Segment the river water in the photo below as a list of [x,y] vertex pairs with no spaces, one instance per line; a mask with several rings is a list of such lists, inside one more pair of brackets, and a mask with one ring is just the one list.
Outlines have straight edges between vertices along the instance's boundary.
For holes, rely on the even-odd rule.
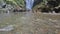
[[56,33],[54,34],[58,34],[60,31],[59,27],[60,29],[60,16],[59,15],[55,15],[43,14],[38,13],[26,12],[18,12],[16,13],[11,13],[7,14],[7,13],[0,14],[0,28],[1,28],[5,27],[9,25],[13,25],[15,27],[14,30],[6,32],[4,31],[2,32],[1,30],[0,34],[48,34],[46,33],[51,34],[49,33],[53,34]]

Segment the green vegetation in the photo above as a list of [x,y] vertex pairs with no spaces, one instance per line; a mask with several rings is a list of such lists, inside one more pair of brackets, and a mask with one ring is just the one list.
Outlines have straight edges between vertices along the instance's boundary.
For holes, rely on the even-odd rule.
[[4,0],[7,4],[16,5],[14,6],[24,7],[25,6],[24,1],[25,0]]
[[[16,6],[23,7],[24,9],[25,5],[25,1],[23,0],[0,0],[0,3],[4,1],[6,4],[11,4],[9,5]],[[43,0],[43,3],[47,1],[48,0]],[[39,4],[40,4],[40,3],[39,2]],[[37,5],[36,4],[36,6],[37,6]],[[35,6],[34,5],[34,7],[35,7]]]
[[[6,4],[9,4],[13,6],[17,7],[18,5],[19,7],[25,8],[25,0],[0,0],[0,3],[5,2]],[[34,9],[39,7],[45,7],[46,2],[50,0],[42,0],[42,2],[40,0],[35,0],[35,3],[37,3],[37,4],[35,4],[35,6],[33,7]],[[41,2],[39,3],[39,1]],[[39,3],[39,4],[38,3]]]

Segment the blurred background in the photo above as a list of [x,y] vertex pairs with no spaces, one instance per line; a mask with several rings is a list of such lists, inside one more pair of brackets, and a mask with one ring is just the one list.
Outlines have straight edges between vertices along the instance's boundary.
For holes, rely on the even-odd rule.
[[[60,34],[60,0],[0,0],[0,34]],[[29,10],[27,10],[27,6]],[[31,11],[30,13],[29,11]],[[31,10],[30,10],[31,9]]]

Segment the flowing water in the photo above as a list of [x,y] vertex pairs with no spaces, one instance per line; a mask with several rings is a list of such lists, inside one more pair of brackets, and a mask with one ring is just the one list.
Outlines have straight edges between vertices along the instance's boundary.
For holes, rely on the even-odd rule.
[[26,9],[28,10],[32,10],[33,5],[34,1],[35,0],[25,0],[26,2]]
[[4,31],[0,31],[0,34],[60,34],[60,15],[52,15],[46,14],[42,14],[38,12],[38,15],[37,13],[27,12],[23,12],[17,13],[19,12],[15,13],[11,13],[7,14],[7,13],[0,14],[0,28],[1,28],[5,27],[9,25],[13,25],[14,27],[15,28],[11,31],[6,31],[8,32]]

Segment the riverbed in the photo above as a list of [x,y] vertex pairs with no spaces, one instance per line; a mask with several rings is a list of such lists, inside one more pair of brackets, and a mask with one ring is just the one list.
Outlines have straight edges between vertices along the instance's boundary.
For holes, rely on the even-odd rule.
[[26,12],[17,12],[15,13],[11,13],[7,14],[7,13],[0,14],[0,28],[1,28],[5,27],[9,25],[13,25],[15,27],[14,30],[6,32],[4,31],[2,32],[1,30],[0,34],[60,34],[60,15],[54,15],[48,14],[44,14],[37,12],[39,13]]

